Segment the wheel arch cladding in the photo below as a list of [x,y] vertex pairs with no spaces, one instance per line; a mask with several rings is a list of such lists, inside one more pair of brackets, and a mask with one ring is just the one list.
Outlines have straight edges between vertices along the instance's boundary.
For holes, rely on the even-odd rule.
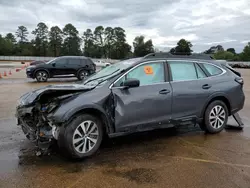
[[222,95],[218,95],[220,96],[216,96],[212,98],[208,101],[203,109],[202,114],[201,113],[203,119],[206,110],[209,104],[210,104],[214,101],[218,100],[224,102],[227,107],[228,113],[228,115],[231,115],[231,107],[230,102],[227,97],[226,97]]
[[84,108],[77,111],[72,114],[69,118],[67,122],[73,121],[72,120],[73,118],[79,115],[84,114],[89,114],[94,116],[100,119],[101,122],[105,124],[103,124],[104,131],[107,135],[108,134],[113,132],[113,128],[108,118],[105,114],[105,113],[98,109],[91,107],[89,108]]
[[48,70],[43,68],[40,68],[34,71],[34,75],[35,77],[38,71],[43,71],[47,72],[49,78],[50,76],[50,74]]

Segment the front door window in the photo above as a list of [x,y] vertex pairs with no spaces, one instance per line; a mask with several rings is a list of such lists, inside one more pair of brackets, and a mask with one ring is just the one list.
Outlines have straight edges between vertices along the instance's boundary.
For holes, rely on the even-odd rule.
[[116,82],[114,86],[116,87],[123,86],[124,81],[130,79],[138,79],[140,82],[140,86],[146,85],[150,85],[164,82],[165,81],[164,74],[164,66],[163,62],[158,62],[160,63],[147,63],[139,66],[135,68],[129,72],[118,81]]

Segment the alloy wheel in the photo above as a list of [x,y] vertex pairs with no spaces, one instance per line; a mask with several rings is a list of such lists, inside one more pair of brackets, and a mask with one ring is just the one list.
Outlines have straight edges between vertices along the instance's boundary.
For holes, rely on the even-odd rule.
[[46,81],[47,79],[47,74],[44,72],[39,72],[37,75],[37,79],[40,81]]
[[84,121],[75,129],[72,140],[74,149],[78,152],[83,154],[87,153],[93,149],[97,142],[99,137],[99,133],[97,125],[92,121]]
[[209,116],[209,120],[210,124],[213,128],[218,129],[223,126],[224,123],[226,119],[226,115],[225,110],[222,106],[218,105],[217,105],[215,106],[214,106],[210,112]]
[[88,75],[89,74],[85,71],[82,71],[80,74],[80,78],[83,79],[87,77]]

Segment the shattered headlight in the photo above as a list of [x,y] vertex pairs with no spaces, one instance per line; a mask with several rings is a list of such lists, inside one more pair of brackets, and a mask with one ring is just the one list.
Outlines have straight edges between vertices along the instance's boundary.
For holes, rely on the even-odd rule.
[[66,95],[65,95],[57,97],[49,102],[41,106],[41,111],[43,112],[50,113],[60,106],[61,101],[65,100],[73,96],[73,94],[68,94]]
[[59,106],[59,103],[57,102],[51,102],[51,103],[41,106],[41,111],[44,112],[50,113],[51,112],[57,107]]

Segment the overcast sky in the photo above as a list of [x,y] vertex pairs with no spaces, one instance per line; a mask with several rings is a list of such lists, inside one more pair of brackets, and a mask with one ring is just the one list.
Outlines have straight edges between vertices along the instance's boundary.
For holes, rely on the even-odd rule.
[[184,38],[192,42],[194,51],[198,52],[206,50],[211,46],[221,44],[225,48],[234,47],[239,53],[250,39],[250,0],[154,0],[0,0],[0,33],[3,34],[10,32],[14,33],[19,25],[23,25],[27,27],[30,33],[36,27],[37,22],[44,22],[50,27],[56,25],[63,27],[66,23],[71,23],[77,28],[81,35],[88,28],[94,29],[97,25],[109,26],[113,27],[118,26],[123,27],[126,31],[128,41],[131,45],[135,36],[142,35],[153,40],[155,47],[162,49],[167,49],[175,46],[179,39]]

